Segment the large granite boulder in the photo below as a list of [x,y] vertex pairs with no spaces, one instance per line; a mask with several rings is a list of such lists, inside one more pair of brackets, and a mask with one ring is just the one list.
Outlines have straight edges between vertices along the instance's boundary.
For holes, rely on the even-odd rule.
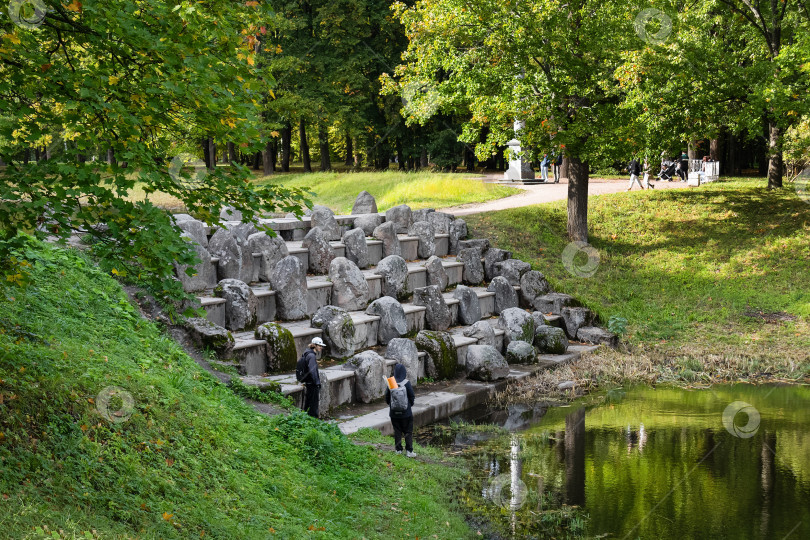
[[208,247],[208,241],[205,224],[198,220],[186,214],[174,215],[175,224],[190,237],[193,241],[206,248]]
[[533,341],[535,333],[535,322],[531,315],[522,309],[516,307],[514,308],[509,308],[501,312],[498,319],[498,326],[504,330],[504,345],[507,346],[512,341],[518,340],[530,343]]
[[484,270],[481,259],[481,252],[476,248],[467,248],[459,249],[457,256],[457,261],[463,263],[463,283],[470,285],[478,285],[482,283],[484,279]]
[[216,270],[211,261],[211,257],[206,248],[199,243],[195,241],[186,233],[182,233],[181,237],[185,239],[190,244],[200,262],[195,265],[182,265],[177,262],[173,262],[177,276],[181,283],[185,292],[199,292],[211,287],[216,281]]
[[507,309],[517,307],[518,303],[517,293],[505,278],[501,276],[495,276],[487,287],[487,291],[494,292],[495,294],[495,313],[500,313]]
[[448,287],[449,279],[446,271],[440,258],[434,255],[427,260],[424,265],[426,269],[426,281],[427,285],[434,285],[438,286],[440,290],[444,291]]
[[366,236],[363,230],[359,228],[355,228],[343,233],[342,242],[345,247],[345,257],[356,264],[360,269],[364,269],[368,267],[370,263]]
[[382,253],[383,257],[387,257],[393,255],[401,256],[401,249],[399,239],[396,232],[396,225],[392,222],[386,222],[374,229],[373,233],[373,237],[378,240],[382,241]]
[[220,360],[226,360],[232,358],[235,341],[230,331],[225,328],[203,318],[189,318],[184,322],[184,327],[191,342],[200,349],[208,349],[214,351]]
[[464,285],[458,285],[453,292],[454,298],[459,300],[457,311],[458,324],[467,325],[471,325],[477,322],[481,319],[481,313],[479,301],[476,292]]
[[466,364],[467,378],[475,380],[485,381],[489,382],[506,378],[509,373],[509,367],[503,356],[491,345],[474,344],[467,347],[466,358]]
[[222,224],[222,228],[225,228],[232,233],[237,240],[241,243],[246,243],[250,235],[260,232],[253,223],[242,223],[230,222]]
[[332,304],[350,311],[361,310],[365,309],[368,305],[370,293],[369,286],[363,274],[355,264],[344,257],[337,257],[332,261],[329,271],[329,277],[332,284]]
[[279,236],[268,236],[264,231],[250,235],[248,238],[248,249],[253,253],[261,253],[260,264],[258,275],[259,281],[269,282],[277,264],[290,254],[285,243]]
[[484,256],[484,265],[485,277],[487,281],[491,281],[496,276],[495,265],[500,262],[510,259],[513,252],[497,248],[489,248]]
[[324,235],[328,241],[340,240],[341,236],[341,228],[336,221],[334,213],[327,207],[320,205],[315,205],[312,210],[312,214],[310,218],[311,227],[318,227],[323,231]]
[[322,336],[328,348],[329,356],[342,359],[354,355],[357,348],[356,329],[350,314],[344,309],[336,306],[328,305],[318,309],[311,319],[311,327],[323,329]]
[[435,234],[449,234],[450,226],[453,221],[453,216],[443,212],[433,212],[427,215],[427,219],[432,225],[435,231]]
[[428,329],[443,331],[450,327],[452,323],[451,313],[440,290],[436,285],[424,287],[415,289],[413,303],[414,305],[426,307],[425,320],[425,324]]
[[241,222],[243,218],[242,213],[238,210],[237,210],[232,206],[226,205],[221,209],[219,217],[221,221],[228,221]]
[[354,227],[362,229],[366,237],[372,236],[375,229],[383,223],[383,218],[378,214],[364,214],[356,217],[354,221]]
[[458,365],[457,350],[451,334],[442,331],[422,330],[416,336],[415,343],[418,350],[426,353],[426,372],[428,376],[438,379],[448,379],[454,377],[458,370]]
[[222,279],[214,289],[214,293],[217,297],[225,299],[225,312],[226,316],[225,327],[232,331],[239,331],[254,328],[257,322],[257,315],[258,301],[252,289],[243,281],[236,279]]
[[307,233],[302,242],[302,248],[308,249],[308,259],[309,271],[314,274],[323,275],[328,273],[332,261],[335,257],[332,247],[321,228],[317,227],[313,227]]
[[386,387],[385,366],[385,361],[380,355],[373,351],[368,350],[357,354],[343,366],[343,370],[354,371],[355,375],[355,392],[357,400],[363,403],[369,403],[384,397]]
[[406,367],[407,377],[413,386],[416,386],[419,373],[419,363],[418,350],[414,341],[406,338],[394,338],[389,341],[385,353],[385,358],[394,360]]
[[211,256],[218,259],[217,266],[217,276],[221,279],[241,279],[243,259],[242,258],[242,252],[237,241],[231,232],[224,228],[219,228],[209,241],[208,250]]
[[459,242],[468,236],[468,231],[466,223],[464,220],[459,218],[452,222],[449,229],[449,254],[457,254],[459,247]]
[[383,296],[373,301],[366,309],[367,314],[380,317],[378,328],[377,340],[379,344],[384,345],[388,344],[392,339],[401,337],[407,333],[408,329],[406,316],[403,307],[395,298],[388,296]]
[[463,330],[463,334],[465,337],[469,337],[477,339],[479,345],[485,345],[496,346],[496,338],[494,330],[488,322],[484,321],[478,321]]
[[618,336],[604,329],[597,327],[586,326],[578,329],[577,336],[578,340],[586,343],[597,344],[603,344],[615,349],[618,347]]
[[560,328],[549,326],[539,326],[535,331],[534,344],[541,354],[563,354],[567,351],[569,343],[567,339],[564,331]]
[[276,292],[276,316],[282,320],[297,320],[305,318],[307,314],[307,288],[306,273],[302,262],[297,257],[288,255],[279,261],[269,276],[271,288]]
[[532,364],[537,362],[537,353],[534,347],[529,343],[524,341],[516,340],[509,343],[506,353],[506,361],[510,364]]
[[507,260],[495,263],[495,275],[503,276],[512,286],[519,286],[521,276],[525,273],[531,270],[531,265],[518,259],[509,259]]
[[368,192],[364,190],[359,193],[352,208],[352,215],[367,214],[374,214],[378,213],[378,210],[375,198]]
[[411,292],[408,288],[408,269],[407,264],[401,256],[397,255],[390,255],[379,261],[374,271],[375,274],[382,276],[381,283],[381,295],[393,297],[400,301],[404,301],[410,296]]
[[412,224],[408,230],[408,236],[418,237],[417,253],[417,257],[421,259],[427,259],[435,254],[435,232],[433,226],[428,221],[420,221]]
[[541,272],[534,270],[530,270],[522,275],[520,279],[520,287],[519,296],[521,307],[527,308],[536,309],[535,302],[537,298],[543,296],[551,291],[550,285]]
[[546,314],[551,313],[559,316],[563,307],[570,306],[576,306],[577,304],[576,300],[571,296],[563,293],[548,293],[548,294],[535,298],[534,306],[536,310]]
[[471,239],[467,240],[459,240],[459,249],[478,248],[481,253],[485,254],[488,249],[490,249],[490,243],[488,239]]
[[414,223],[420,221],[428,221],[428,214],[435,212],[435,209],[429,208],[424,208],[426,209],[412,210],[412,219]]
[[563,307],[560,313],[563,319],[567,335],[572,339],[576,339],[578,330],[583,327],[593,326],[592,325],[594,319],[593,314],[590,309],[582,307]]
[[287,372],[294,371],[296,366],[298,357],[294,338],[290,330],[274,322],[269,322],[261,325],[255,330],[254,334],[255,340],[266,340],[267,372]]
[[406,233],[413,222],[412,212],[409,206],[402,204],[389,209],[385,213],[387,223],[394,223],[397,234],[402,234]]

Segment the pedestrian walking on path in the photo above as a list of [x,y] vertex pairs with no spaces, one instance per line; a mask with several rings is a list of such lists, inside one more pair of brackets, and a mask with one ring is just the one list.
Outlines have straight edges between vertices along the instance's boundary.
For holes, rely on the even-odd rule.
[[325,344],[320,337],[314,337],[306,350],[298,361],[296,368],[296,379],[303,384],[304,388],[303,410],[311,416],[315,418],[319,418],[319,397],[321,385],[317,361],[317,355],[322,352]]
[[556,156],[553,164],[554,168],[554,183],[559,183],[561,174],[561,170],[563,159],[562,151]]
[[413,450],[413,415],[411,407],[414,403],[415,395],[412,385],[407,379],[407,371],[404,365],[397,363],[394,367],[394,377],[398,387],[394,389],[386,388],[385,400],[389,405],[389,414],[394,431],[396,453],[401,454],[403,450],[402,439],[405,438],[405,449],[407,457],[415,457]]
[[629,164],[630,182],[627,191],[630,191],[635,183],[637,182],[642,191],[644,188],[639,178],[639,174],[641,173],[641,167],[637,158],[635,155]]

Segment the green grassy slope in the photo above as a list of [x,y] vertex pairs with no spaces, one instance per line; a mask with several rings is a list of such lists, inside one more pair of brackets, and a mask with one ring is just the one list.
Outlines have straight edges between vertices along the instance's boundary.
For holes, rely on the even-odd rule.
[[[810,345],[807,322],[810,317],[810,205],[800,199],[792,188],[767,192],[760,181],[738,179],[685,190],[631,192],[590,198],[589,208],[590,243],[599,251],[599,262],[593,277],[580,277],[565,270],[562,254],[566,246],[566,203],[562,202],[468,217],[472,236],[491,238],[497,246],[507,248],[545,274],[556,290],[572,294],[598,313],[605,322],[613,315],[627,318],[630,343],[697,356],[714,353],[778,358],[785,366],[808,360]],[[767,322],[752,316],[760,312],[780,312],[787,320]],[[588,271],[586,253],[575,257],[573,262]]]
[[515,188],[484,183],[474,175],[421,172],[410,172],[388,171],[384,172],[292,174],[266,177],[261,181],[278,182],[290,187],[307,188],[317,195],[312,198],[315,203],[327,206],[337,213],[349,214],[358,192],[366,190],[375,197],[380,211],[402,204],[408,204],[412,209],[448,207],[467,203],[480,202],[501,198],[522,192]]
[[[473,535],[454,507],[447,493],[462,472],[354,445],[334,427],[300,414],[270,418],[260,415],[202,369],[154,325],[138,316],[117,284],[77,253],[29,243],[16,262],[12,279],[26,281],[25,286],[9,281],[0,286],[0,534],[4,538],[49,538],[54,530],[59,538],[264,538],[268,537],[379,538],[404,537],[402,530],[419,537],[465,538]],[[120,393],[106,403],[114,423],[103,416],[106,387],[117,387],[132,397],[131,410]]]

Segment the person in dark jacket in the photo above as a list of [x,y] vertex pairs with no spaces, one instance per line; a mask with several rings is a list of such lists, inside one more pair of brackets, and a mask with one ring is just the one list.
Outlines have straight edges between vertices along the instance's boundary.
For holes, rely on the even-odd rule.
[[635,183],[637,182],[640,188],[644,189],[643,185],[639,179],[639,175],[641,172],[641,167],[637,158],[634,156],[629,164],[628,168],[630,175],[630,184],[626,191],[630,191]]
[[554,183],[559,183],[561,174],[561,170],[563,161],[563,155],[562,151],[559,151],[554,160],[553,165],[554,179]]
[[[404,434],[405,442],[405,448],[407,457],[415,457],[412,440],[413,436],[413,415],[411,407],[414,405],[415,395],[412,385],[407,379],[407,371],[404,365],[397,363],[394,367],[394,376],[399,386],[404,383],[407,392],[408,404],[407,410],[402,412],[394,411],[389,408],[389,413],[394,431],[395,443],[395,449],[398,454],[402,454],[402,439]],[[390,406],[391,400],[391,393],[389,389],[386,389],[385,400]]]
[[304,405],[303,410],[311,416],[315,418],[319,418],[319,397],[321,385],[317,361],[317,355],[321,353],[325,345],[324,341],[319,337],[315,337],[310,344],[303,356],[306,361],[307,367],[302,383],[304,384]]

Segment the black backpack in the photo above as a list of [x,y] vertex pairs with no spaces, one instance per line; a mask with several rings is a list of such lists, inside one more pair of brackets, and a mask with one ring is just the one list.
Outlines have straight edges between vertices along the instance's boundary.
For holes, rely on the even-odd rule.
[[306,379],[310,378],[309,366],[309,362],[308,355],[311,351],[305,351],[302,355],[297,362],[296,369],[296,380],[301,383],[305,383]]
[[398,383],[398,387],[390,391],[390,408],[392,412],[399,413],[403,413],[408,410],[409,404],[406,385],[409,381],[406,379]]

